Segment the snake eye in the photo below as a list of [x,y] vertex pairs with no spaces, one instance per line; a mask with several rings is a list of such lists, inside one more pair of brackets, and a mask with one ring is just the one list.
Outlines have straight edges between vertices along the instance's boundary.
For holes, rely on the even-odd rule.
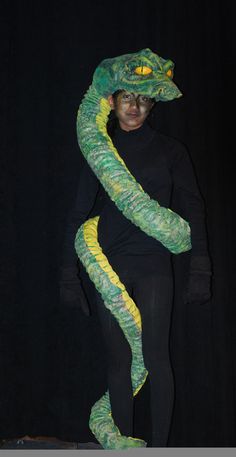
[[152,69],[146,66],[138,66],[140,67],[136,67],[134,71],[136,73],[134,74],[141,75],[147,75],[151,73],[152,73]]
[[173,70],[171,69],[169,69],[166,73],[167,76],[171,78],[173,77]]

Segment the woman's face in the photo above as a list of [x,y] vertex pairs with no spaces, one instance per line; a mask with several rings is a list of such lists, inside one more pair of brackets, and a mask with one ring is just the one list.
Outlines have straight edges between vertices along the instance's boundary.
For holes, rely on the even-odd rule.
[[108,98],[111,108],[115,110],[116,118],[117,116],[121,129],[128,131],[133,130],[141,127],[148,115],[154,103],[152,99],[148,97],[136,93],[132,93],[125,91],[121,91],[116,97],[110,96]]

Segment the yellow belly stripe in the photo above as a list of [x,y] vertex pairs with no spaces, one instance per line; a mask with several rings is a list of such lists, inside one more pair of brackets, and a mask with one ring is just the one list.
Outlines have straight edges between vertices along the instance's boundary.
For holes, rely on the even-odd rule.
[[119,277],[116,273],[112,268],[106,256],[103,254],[102,249],[98,241],[97,233],[97,229],[99,220],[99,216],[90,219],[84,223],[83,227],[84,239],[87,246],[90,252],[96,259],[100,267],[108,276],[110,281],[121,290],[121,294],[127,310],[132,316],[138,328],[141,330],[142,326],[141,317],[139,310],[132,299],[129,295],[125,288],[124,284],[120,281]]

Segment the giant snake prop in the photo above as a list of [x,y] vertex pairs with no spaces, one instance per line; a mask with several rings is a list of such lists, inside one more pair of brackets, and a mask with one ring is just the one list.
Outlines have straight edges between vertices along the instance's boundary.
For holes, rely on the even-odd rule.
[[[165,60],[147,48],[139,52],[103,60],[95,71],[92,83],[84,97],[78,111],[77,124],[78,141],[83,155],[109,196],[123,214],[127,218],[147,234],[158,240],[172,253],[177,254],[191,249],[190,229],[188,223],[176,213],[169,209],[161,206],[146,193],[129,171],[113,144],[106,127],[111,108],[108,101],[108,96],[119,90],[138,93],[155,99],[155,101],[166,101],[181,97],[181,93],[172,80],[174,64],[171,60]],[[98,240],[97,230],[99,222],[99,215],[88,220],[80,226],[75,239],[75,248],[79,258],[96,288],[103,298],[104,304],[116,318],[130,346],[132,354],[131,376],[133,393],[134,397],[143,385],[148,374],[144,364],[142,349],[142,324],[139,310],[110,264],[103,252]],[[122,435],[113,420],[108,390],[92,407],[89,422],[90,429],[104,449],[123,449],[135,447],[146,447],[146,442],[141,439]]]

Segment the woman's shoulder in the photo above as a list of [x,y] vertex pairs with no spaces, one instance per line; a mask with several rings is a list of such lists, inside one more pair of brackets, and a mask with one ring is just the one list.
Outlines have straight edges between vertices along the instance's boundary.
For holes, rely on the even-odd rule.
[[184,143],[184,142],[177,138],[168,134],[166,134],[156,129],[154,129],[155,133],[153,141],[156,142],[156,147],[162,150],[163,154],[172,162],[174,162],[178,160],[184,156],[188,155],[188,152],[187,147]]
[[183,141],[175,137],[168,134],[164,133],[157,129],[155,129],[152,127],[155,133],[155,139],[167,147],[174,148],[181,148],[186,149],[186,146]]

